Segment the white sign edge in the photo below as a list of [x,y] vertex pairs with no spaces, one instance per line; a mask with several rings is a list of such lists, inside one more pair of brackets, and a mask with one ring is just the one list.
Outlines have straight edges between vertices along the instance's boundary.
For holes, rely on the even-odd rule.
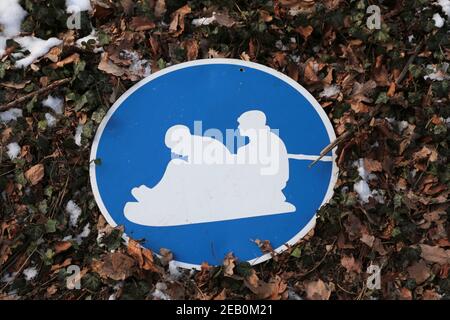
[[[212,58],[210,59],[202,59],[185,62],[168,67],[154,73],[138,82],[129,89],[113,104],[104,117],[98,127],[94,138],[92,144],[90,155],[90,165],[89,169],[91,188],[96,202],[99,208],[101,213],[109,224],[113,227],[117,226],[105,206],[100,195],[97,182],[94,161],[96,157],[99,142],[107,123],[114,113],[127,98],[141,87],[151,81],[168,73],[189,67],[212,64],[223,64],[234,65],[256,69],[272,75],[287,83],[302,94],[315,109],[325,126],[330,141],[334,141],[336,138],[335,132],[329,119],[322,107],[312,95],[302,86],[297,82],[288,76],[278,71],[266,66],[257,63],[235,59],[221,58]],[[294,245],[309,232],[314,228],[316,220],[316,212],[308,223],[292,238],[285,244],[280,246],[274,250],[277,254],[283,252],[290,246]],[[332,172],[330,181],[326,193],[318,210],[332,198],[335,186],[338,176],[338,168],[336,164],[336,147],[332,151]],[[272,253],[266,253],[259,257],[246,261],[253,265],[267,261],[272,257]],[[201,265],[187,263],[174,260],[176,266],[187,269],[193,269],[200,270]],[[128,237],[124,232],[123,237],[126,242],[128,242]]]

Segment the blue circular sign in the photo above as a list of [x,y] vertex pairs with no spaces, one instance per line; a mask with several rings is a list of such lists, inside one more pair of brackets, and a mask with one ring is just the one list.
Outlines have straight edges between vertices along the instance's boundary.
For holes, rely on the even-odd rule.
[[282,251],[302,238],[314,225],[316,211],[331,197],[337,176],[334,151],[330,153],[312,167],[307,167],[335,137],[331,123],[320,105],[305,89],[292,79],[270,68],[254,63],[230,59],[208,59],[179,64],[162,70],[141,81],[125,93],[111,108],[100,125],[95,137],[91,152],[91,163],[90,174],[92,188],[97,204],[110,225],[124,225],[127,236],[143,240],[142,244],[156,252],[161,248],[171,249],[179,266],[196,269],[203,261],[213,265],[221,264],[227,253],[232,252],[240,259],[255,264],[269,259],[271,254],[262,254],[256,240],[268,240],[277,253]]

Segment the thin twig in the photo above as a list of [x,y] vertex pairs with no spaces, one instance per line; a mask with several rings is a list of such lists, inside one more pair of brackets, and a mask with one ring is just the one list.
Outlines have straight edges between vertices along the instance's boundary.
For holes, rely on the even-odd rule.
[[58,80],[45,87],[38,90],[25,95],[8,103],[3,105],[0,105],[0,111],[2,111],[7,110],[16,106],[24,102],[25,101],[34,97],[42,94],[50,90],[52,90],[71,81],[71,78],[67,78],[59,80]]
[[416,48],[413,55],[409,57],[408,61],[407,62],[401,72],[397,79],[396,78],[395,84],[398,85],[402,82],[406,75],[409,69],[410,64],[412,63],[417,56],[424,43],[424,41],[422,41]]
[[319,161],[325,156],[327,155],[329,151],[330,151],[341,142],[344,140],[354,132],[351,130],[345,132],[344,133],[332,142],[321,151],[318,158],[312,162],[309,166],[309,168],[310,168]]

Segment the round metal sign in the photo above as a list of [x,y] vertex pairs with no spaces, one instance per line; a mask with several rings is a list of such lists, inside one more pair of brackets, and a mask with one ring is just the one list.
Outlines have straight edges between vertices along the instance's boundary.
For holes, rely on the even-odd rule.
[[221,264],[226,254],[232,252],[240,259],[255,264],[267,260],[271,255],[262,253],[257,240],[268,240],[277,253],[301,239],[314,225],[316,211],[331,197],[337,176],[337,168],[332,151],[311,168],[307,167],[335,137],[332,125],[318,102],[299,83],[272,69],[258,64],[232,59],[207,59],[178,64],[160,71],[141,81],[125,93],[111,108],[100,125],[95,137],[91,152],[91,161],[90,176],[94,196],[102,213],[112,226],[123,225],[127,235],[135,239],[144,239],[143,245],[158,253],[160,248],[171,249],[179,266],[196,269],[203,261],[213,265]]

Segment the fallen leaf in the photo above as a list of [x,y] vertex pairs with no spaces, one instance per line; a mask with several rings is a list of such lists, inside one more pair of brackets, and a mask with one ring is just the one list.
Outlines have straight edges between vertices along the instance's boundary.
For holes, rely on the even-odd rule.
[[143,247],[136,241],[132,239],[129,239],[127,249],[128,254],[134,258],[138,263],[138,267],[142,269],[147,270],[154,272],[158,272],[160,271],[154,264],[153,256],[152,251],[148,249]]
[[69,64],[76,63],[80,61],[80,57],[78,53],[75,53],[58,62],[54,63],[50,65],[51,68],[56,69],[64,66]]
[[26,80],[28,81],[20,82],[4,82],[0,83],[0,85],[7,88],[19,90],[24,89],[27,84],[31,82],[30,80]]
[[423,300],[439,300],[443,297],[435,291],[430,289],[424,291],[422,297]]
[[228,14],[224,13],[217,13],[213,16],[215,17],[215,22],[222,26],[229,28],[230,28],[236,24],[236,23]]
[[135,262],[133,258],[120,252],[110,253],[103,256],[101,260],[94,260],[92,263],[92,270],[97,273],[103,278],[109,278],[117,281],[124,280],[132,275],[135,267]]
[[286,283],[277,275],[268,282],[266,282],[258,278],[255,271],[252,269],[250,275],[244,279],[244,284],[255,294],[257,299],[266,299],[277,300],[281,299],[282,294],[286,291],[287,287]]
[[441,248],[438,246],[433,246],[422,244],[418,245],[421,249],[421,257],[426,260],[430,262],[439,263],[437,264],[443,265],[447,263],[450,263],[450,250],[445,250]]
[[420,260],[411,266],[407,268],[408,273],[410,278],[413,278],[416,282],[419,285],[426,281],[430,276],[431,275],[430,270],[427,266],[424,260]]
[[395,82],[392,82],[390,85],[386,95],[389,97],[393,97],[395,93],[396,89],[396,85]]
[[164,248],[160,248],[161,262],[163,266],[165,266],[169,264],[169,262],[173,260],[173,253],[169,250]]
[[371,159],[369,158],[364,158],[364,167],[369,173],[372,172],[381,172],[382,170],[382,165],[380,161]]
[[129,16],[133,13],[134,7],[135,5],[133,0],[120,0],[122,6],[124,11],[125,15]]
[[362,102],[371,103],[372,99],[368,97],[373,91],[377,86],[376,82],[372,80],[370,80],[363,84],[356,82],[354,84],[351,98],[352,98],[353,101],[358,102]]
[[60,241],[56,243],[55,248],[55,254],[57,254],[63,252],[67,250],[71,247],[72,247],[72,243],[69,241]]
[[312,26],[309,25],[305,27],[300,26],[295,29],[295,31],[301,35],[305,41],[306,42],[314,30]]
[[317,63],[314,59],[309,59],[306,63],[304,71],[304,77],[306,82],[311,84],[316,83],[320,81],[319,77],[317,76],[317,72],[319,72],[321,68],[321,65]]
[[166,12],[166,5],[165,0],[157,0],[155,6],[154,13],[155,17],[159,18],[163,17]]
[[103,53],[101,56],[101,60],[98,66],[98,69],[107,73],[115,76],[119,76],[119,77],[125,74],[125,71],[111,61],[110,61],[107,53]]
[[412,300],[412,294],[411,290],[408,289],[403,287],[403,288],[400,289],[400,295],[399,299],[402,300]]
[[189,39],[185,41],[184,41],[182,45],[185,48],[186,52],[186,57],[188,61],[194,60],[197,58],[199,50],[199,46],[197,41],[194,39]]
[[30,185],[35,185],[41,181],[44,176],[44,165],[42,164],[38,164],[28,169],[25,173],[25,178],[32,184]]
[[341,259],[341,265],[345,268],[347,272],[353,272],[360,273],[361,271],[361,262],[357,260],[352,256],[343,256]]
[[131,30],[137,31],[137,32],[141,31],[145,31],[153,29],[156,26],[155,23],[148,18],[146,17],[138,16],[140,17],[133,17],[129,25]]
[[170,34],[174,37],[177,37],[183,33],[185,27],[185,23],[184,19],[187,14],[191,13],[191,9],[188,4],[176,10],[172,15],[172,19],[171,22],[169,26],[169,30]]
[[227,254],[223,262],[224,270],[224,275],[227,276],[231,276],[234,274],[235,260],[236,260],[233,254],[231,252]]
[[312,300],[329,300],[329,299],[331,295],[331,290],[329,287],[329,285],[324,282],[320,279],[316,281],[311,281],[307,283],[305,288],[306,290],[307,295],[307,299]]

